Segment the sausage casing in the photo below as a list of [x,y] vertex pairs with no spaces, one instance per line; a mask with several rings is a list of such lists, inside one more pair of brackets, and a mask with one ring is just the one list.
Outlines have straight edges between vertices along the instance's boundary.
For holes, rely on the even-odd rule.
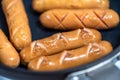
[[2,0],[2,6],[4,13],[5,14],[8,25],[10,35],[10,39],[13,44],[14,44],[15,48],[17,48],[19,50],[26,46],[27,45],[31,43],[31,33],[30,31],[28,19],[24,8],[22,0]]
[[118,26],[119,21],[119,17],[117,13],[113,10],[109,9],[83,9],[75,10],[59,9],[53,9],[55,10],[50,10],[45,12],[41,15],[40,16],[40,21],[44,27],[52,29],[65,30],[70,30],[80,28],[84,28],[84,27],[88,28],[101,29],[107,29],[111,28],[116,27],[117,24]]
[[32,5],[34,10],[38,12],[41,12],[52,9],[62,9],[60,8],[65,9],[75,9],[90,8],[99,8],[104,9],[109,8],[109,0],[33,0]]
[[67,49],[71,49],[80,47],[89,43],[90,42],[100,41],[101,39],[101,33],[98,31],[97,30],[84,28],[85,29],[79,29],[71,31],[59,33],[57,33],[49,37],[42,39],[34,41],[28,46],[23,49],[20,53],[21,59],[22,62],[25,63],[30,61],[34,58],[35,58],[39,56],[48,55],[54,54]]
[[18,53],[12,45],[8,40],[4,33],[3,33],[1,29],[0,30],[0,63],[1,63],[7,66],[14,68],[18,66],[20,62],[19,54]]
[[112,46],[109,42],[105,41],[102,41],[98,43],[94,42],[95,43],[90,43],[87,45],[77,49],[64,51],[60,53],[54,55],[48,56],[44,56],[36,58],[31,61],[30,62],[28,66],[29,69],[37,71],[46,71],[57,70],[64,69],[77,66],[79,65],[83,65],[87,63],[91,62],[100,58],[106,55],[112,51],[113,49],[112,50]]

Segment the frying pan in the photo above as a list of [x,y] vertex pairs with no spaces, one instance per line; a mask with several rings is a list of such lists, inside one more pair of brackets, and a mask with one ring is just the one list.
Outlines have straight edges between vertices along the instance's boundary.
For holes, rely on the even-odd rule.
[[[25,66],[20,65],[18,68],[14,69],[8,67],[1,64],[0,65],[0,75],[13,79],[22,80],[27,80],[25,79],[30,80],[63,80],[69,75],[67,74],[71,74],[71,73],[85,70],[102,63],[108,60],[113,59],[113,57],[117,57],[120,55],[118,55],[120,51],[120,23],[116,28],[108,30],[103,30],[99,31],[102,33],[103,40],[107,40],[111,42],[113,46],[114,50],[115,51],[113,51],[108,55],[107,55],[104,57],[100,59],[84,65],[75,67],[74,68],[70,68],[65,70],[56,71],[46,72],[36,72],[28,70]],[[57,32],[59,32],[60,31],[51,30],[43,28],[41,24],[40,23],[38,18],[40,14],[35,12],[36,11],[33,11],[31,4],[32,0],[23,0],[25,7],[29,20],[30,25],[32,33],[32,39],[34,40],[43,38],[51,35]],[[3,14],[1,3],[0,5],[0,27],[5,33],[8,37],[9,39],[9,35],[7,25],[4,14]],[[120,0],[110,0],[110,8],[115,10],[120,16]],[[1,2],[1,0],[0,0],[0,4]]]

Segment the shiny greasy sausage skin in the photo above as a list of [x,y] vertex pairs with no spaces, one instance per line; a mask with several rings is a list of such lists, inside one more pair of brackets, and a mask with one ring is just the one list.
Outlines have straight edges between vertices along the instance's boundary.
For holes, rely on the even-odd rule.
[[109,8],[109,0],[33,0],[32,5],[34,10],[38,12],[41,12],[52,9],[79,9],[88,8],[86,9],[90,8],[88,9],[93,8],[98,8],[105,9]]
[[46,71],[59,70],[68,68],[78,66],[79,64],[79,66],[93,61],[98,59],[106,55],[112,51],[112,46],[109,42],[105,41],[102,41],[98,43],[94,42],[95,43],[90,43],[87,45],[77,49],[70,50],[66,50],[57,54],[49,56],[43,56],[36,58],[31,61],[30,62],[28,66],[28,67],[30,70],[41,71]]
[[2,6],[4,13],[5,14],[8,25],[10,35],[10,39],[13,44],[14,45],[16,49],[20,50],[26,46],[27,45],[31,43],[31,33],[30,31],[28,19],[26,14],[22,0],[2,0]]
[[117,13],[114,11],[110,9],[83,9],[75,10],[71,9],[73,10],[63,9],[53,9],[55,10],[50,10],[46,12],[45,12],[41,15],[40,16],[40,21],[44,27],[52,29],[65,30],[69,30],[81,28],[87,27],[85,28],[103,29],[109,29],[117,26],[115,25],[118,25],[119,21],[119,17]]
[[59,33],[57,33],[53,35],[46,38],[34,41],[28,46],[23,49],[20,53],[21,59],[22,62],[24,63],[28,62],[34,58],[38,57],[39,56],[49,55],[54,54],[61,51],[68,49],[71,49],[80,47],[89,43],[90,42],[100,41],[101,39],[101,33],[97,31],[98,30],[83,28],[85,29],[79,29],[71,31]]
[[18,53],[12,45],[8,40],[4,33],[3,33],[1,29],[0,30],[0,63],[1,63],[7,66],[14,68],[18,67],[20,62],[19,54]]

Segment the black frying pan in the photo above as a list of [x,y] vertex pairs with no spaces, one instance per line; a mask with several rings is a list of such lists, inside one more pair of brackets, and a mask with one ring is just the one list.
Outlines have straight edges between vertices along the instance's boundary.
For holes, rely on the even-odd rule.
[[[27,70],[27,68],[21,65],[18,68],[14,69],[7,67],[1,64],[0,65],[0,75],[13,79],[28,80],[62,80],[70,73],[75,72],[73,71],[78,71],[86,69],[95,65],[101,63],[101,62],[106,60],[117,54],[120,50],[120,26],[119,24],[116,28],[109,30],[100,31],[102,34],[103,39],[106,40],[110,41],[112,44],[114,48],[114,51],[112,52],[108,55],[100,59],[85,65],[72,68],[64,70],[57,71],[51,72],[35,72]],[[38,18],[40,14],[39,13],[35,13],[32,8],[31,4],[32,0],[23,0],[25,5],[26,11],[28,15],[29,20],[32,33],[32,37],[33,37],[32,39],[34,40],[46,37],[51,35],[57,32],[58,32],[60,31],[56,31],[43,28],[41,24],[40,25],[39,20]],[[4,14],[3,13],[1,6],[1,3],[0,5],[0,27],[5,33],[8,37],[9,39],[9,35],[7,25]],[[110,0],[110,8],[111,8],[118,12],[119,16],[120,14],[120,0]],[[1,2],[1,0],[0,1]]]

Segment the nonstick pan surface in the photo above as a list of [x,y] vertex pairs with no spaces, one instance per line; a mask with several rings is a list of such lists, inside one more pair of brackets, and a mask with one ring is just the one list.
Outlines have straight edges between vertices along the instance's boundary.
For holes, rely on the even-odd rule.
[[[0,75],[2,75],[6,77],[19,80],[19,79],[22,80],[27,80],[25,79],[32,80],[63,80],[66,76],[68,74],[75,71],[83,70],[90,67],[100,63],[103,61],[104,61],[110,58],[116,54],[120,51],[120,23],[116,28],[108,30],[104,30],[100,31],[102,34],[103,40],[107,40],[111,42],[113,46],[114,50],[113,52],[112,52],[108,55],[100,59],[85,65],[72,68],[64,70],[57,71],[51,72],[35,72],[27,70],[28,69],[24,66],[20,65],[18,68],[14,69],[7,67],[1,64],[0,65]],[[32,33],[32,39],[34,40],[44,38],[53,34],[57,32],[61,32],[59,31],[51,30],[43,28],[39,21],[39,15],[41,14],[34,12],[36,11],[33,11],[31,4],[32,0],[23,0],[25,7],[29,20],[30,25]],[[7,25],[4,14],[3,13],[1,3],[0,5],[0,27],[5,33],[8,37],[9,39],[9,35]],[[115,10],[120,16],[120,0],[110,0],[110,8]],[[0,4],[1,2],[1,0],[0,0]]]

